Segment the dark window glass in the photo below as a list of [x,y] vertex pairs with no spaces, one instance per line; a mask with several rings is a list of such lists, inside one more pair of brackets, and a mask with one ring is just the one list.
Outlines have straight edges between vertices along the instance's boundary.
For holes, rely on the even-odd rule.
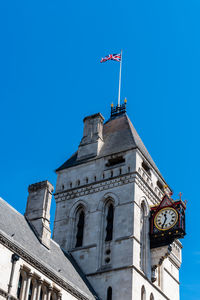
[[84,220],[85,218],[84,213],[82,210],[79,215],[77,226],[76,242],[75,248],[76,247],[81,247],[83,243],[83,239],[84,225]]
[[29,290],[28,299],[29,300],[31,300],[32,295],[33,287],[32,281],[31,281]]
[[113,206],[111,203],[108,208],[107,216],[106,218],[107,222],[106,231],[106,236],[105,241],[111,241],[113,237],[113,225],[114,211]]
[[145,171],[151,176],[150,167],[144,162],[142,162],[142,166]]
[[19,279],[18,283],[17,296],[18,300],[19,299],[22,286],[22,277],[21,273]]
[[159,181],[157,181],[157,185],[163,192],[163,188],[164,188],[162,183]]
[[42,300],[43,298],[43,289],[41,288],[40,294],[40,298],[38,299]]
[[112,300],[112,289],[110,286],[107,290],[107,300]]

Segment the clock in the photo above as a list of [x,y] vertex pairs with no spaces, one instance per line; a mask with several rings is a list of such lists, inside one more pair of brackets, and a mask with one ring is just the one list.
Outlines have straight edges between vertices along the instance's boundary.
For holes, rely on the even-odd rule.
[[165,194],[159,205],[151,207],[150,216],[150,247],[151,249],[168,245],[172,244],[175,239],[183,238],[185,235],[185,215],[186,205],[181,199],[174,201],[169,195]]
[[166,207],[160,210],[159,210],[155,216],[154,220],[154,224],[158,230],[164,231],[168,230],[174,226],[177,223],[178,219],[178,214],[176,210],[174,208],[170,207]]

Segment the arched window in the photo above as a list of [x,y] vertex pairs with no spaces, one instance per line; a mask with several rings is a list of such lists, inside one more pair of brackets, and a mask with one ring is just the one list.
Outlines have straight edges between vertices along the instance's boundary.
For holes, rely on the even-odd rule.
[[31,300],[33,291],[33,284],[31,279],[29,290],[28,296],[28,300]]
[[107,300],[112,300],[112,287],[108,287],[107,292]]
[[146,293],[145,288],[146,287],[142,286],[141,291],[141,300],[146,300]]
[[108,205],[106,219],[106,232],[105,241],[111,241],[113,237],[113,226],[114,212],[114,208],[112,203],[109,203]]
[[154,297],[152,293],[150,295],[150,300],[154,300]]
[[75,247],[81,247],[83,244],[84,226],[85,222],[85,215],[83,209],[84,208],[82,208],[78,210],[76,216],[76,240]]
[[22,287],[22,283],[23,279],[21,273],[20,274],[20,275],[18,283],[17,296],[18,300],[20,297],[20,295]]

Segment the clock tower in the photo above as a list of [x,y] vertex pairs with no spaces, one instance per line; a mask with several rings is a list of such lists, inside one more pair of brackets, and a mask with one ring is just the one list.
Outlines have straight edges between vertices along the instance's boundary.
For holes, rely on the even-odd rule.
[[84,118],[84,125],[83,136],[76,152],[56,170],[58,176],[55,195],[56,203],[56,211],[53,237],[63,249],[70,252],[97,293],[102,300],[128,300],[163,299],[179,300],[179,270],[181,263],[181,252],[182,246],[179,240],[172,239],[165,243],[158,243],[152,248],[152,239],[151,225],[163,232],[173,228],[179,217],[175,207],[151,210],[160,205],[165,193],[170,193],[170,189],[165,187],[166,183],[126,113],[126,102],[120,106],[112,107],[110,119],[105,122],[103,116],[99,113]]

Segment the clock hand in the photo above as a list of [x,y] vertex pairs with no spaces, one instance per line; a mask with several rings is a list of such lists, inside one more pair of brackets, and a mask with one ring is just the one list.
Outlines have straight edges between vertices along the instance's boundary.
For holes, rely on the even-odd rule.
[[162,225],[162,229],[163,228],[165,223],[167,219],[167,217],[165,213],[164,215],[165,219]]

